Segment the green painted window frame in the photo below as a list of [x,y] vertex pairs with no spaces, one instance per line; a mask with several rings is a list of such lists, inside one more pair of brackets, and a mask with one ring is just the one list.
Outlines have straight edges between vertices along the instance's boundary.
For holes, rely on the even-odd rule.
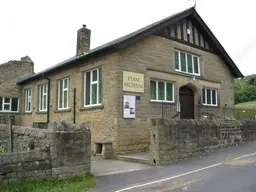
[[[154,80],[151,80],[150,83],[150,101],[153,102],[163,102],[174,103],[174,83],[170,82]],[[164,86],[161,88],[161,92],[158,91],[160,90],[159,88],[160,86],[158,85]],[[171,85],[171,89],[170,91],[170,87]],[[170,92],[170,94],[167,93]],[[169,92],[168,90],[169,88]],[[153,87],[154,86],[156,87]]]

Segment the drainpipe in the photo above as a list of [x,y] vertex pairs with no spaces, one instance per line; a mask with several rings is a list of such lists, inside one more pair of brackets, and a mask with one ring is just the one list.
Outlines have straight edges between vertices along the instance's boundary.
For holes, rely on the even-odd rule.
[[74,88],[74,99],[73,103],[74,101],[73,106],[74,106],[73,113],[73,124],[77,123],[76,122],[76,88]]
[[51,83],[50,79],[43,74],[42,73],[42,77],[43,77],[48,80],[48,84],[47,97],[47,125],[50,121],[50,81]]

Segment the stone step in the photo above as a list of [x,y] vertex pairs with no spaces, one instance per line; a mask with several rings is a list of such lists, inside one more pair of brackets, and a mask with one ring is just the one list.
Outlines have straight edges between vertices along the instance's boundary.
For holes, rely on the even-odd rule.
[[127,154],[128,155],[118,155],[117,154],[116,159],[129,162],[144,164],[148,165],[152,165],[149,160],[149,158],[140,157],[136,156],[132,156]]

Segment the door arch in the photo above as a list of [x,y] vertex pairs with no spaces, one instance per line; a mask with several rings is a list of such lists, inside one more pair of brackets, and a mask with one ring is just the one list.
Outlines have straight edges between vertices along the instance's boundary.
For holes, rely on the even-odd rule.
[[184,86],[179,89],[180,111],[180,118],[183,119],[194,119],[194,91],[188,87],[186,86]]

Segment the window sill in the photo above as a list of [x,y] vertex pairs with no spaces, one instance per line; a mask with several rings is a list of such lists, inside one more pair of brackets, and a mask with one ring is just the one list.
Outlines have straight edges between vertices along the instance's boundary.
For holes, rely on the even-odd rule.
[[150,100],[150,102],[155,103],[176,103],[173,101],[166,101],[154,100]]
[[32,112],[24,112],[25,115],[32,115]]
[[203,104],[202,107],[217,108],[218,108],[218,105],[209,105]]
[[47,114],[47,111],[37,111],[36,114]]
[[104,107],[104,105],[102,104],[98,104],[100,105],[95,105],[83,107],[78,110],[81,111],[95,109],[103,109]]
[[0,113],[15,113],[13,114],[18,113],[20,112],[17,111],[0,111]]
[[62,113],[67,112],[71,112],[71,109],[69,108],[67,109],[58,109],[53,112],[58,113]]
[[179,70],[175,70],[175,72],[188,75],[189,76],[196,76],[200,77],[202,75],[198,74],[190,73],[181,71]]

